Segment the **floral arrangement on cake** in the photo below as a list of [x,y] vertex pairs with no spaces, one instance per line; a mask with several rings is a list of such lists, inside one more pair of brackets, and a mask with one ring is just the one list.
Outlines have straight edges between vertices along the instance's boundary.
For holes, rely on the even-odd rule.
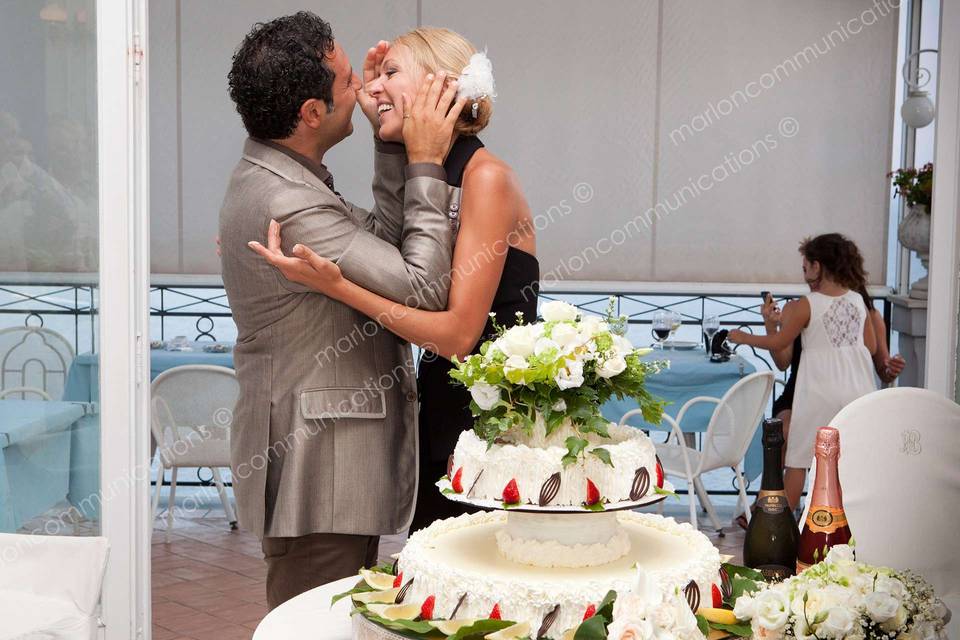
[[915,573],[868,565],[855,560],[853,547],[845,545],[831,547],[823,561],[810,567],[802,573],[777,584],[758,584],[759,590],[740,597],[735,603],[734,614],[739,620],[749,621],[754,637],[764,640],[792,639],[806,640],[811,638],[881,640],[926,640],[945,639],[944,627],[949,618],[948,610],[935,595],[931,586]]
[[[519,324],[507,329],[496,325],[497,337],[484,343],[479,352],[460,361],[455,358],[451,377],[468,388],[472,397],[471,409],[476,419],[473,430],[490,445],[518,434],[532,435],[536,426],[542,424],[547,437],[566,423],[573,427],[574,434],[565,439],[568,452],[565,464],[575,461],[590,443],[582,437],[589,432],[607,439],[609,422],[599,413],[601,405],[612,397],[631,397],[637,401],[646,422],[660,424],[664,402],[652,396],[645,387],[645,379],[668,365],[663,361],[642,361],[651,350],[635,348],[624,336],[627,322],[625,316],[614,317],[612,298],[605,317],[585,315],[576,307],[563,301],[551,301],[541,307],[542,322]],[[588,452],[611,464],[604,448],[596,447]]]

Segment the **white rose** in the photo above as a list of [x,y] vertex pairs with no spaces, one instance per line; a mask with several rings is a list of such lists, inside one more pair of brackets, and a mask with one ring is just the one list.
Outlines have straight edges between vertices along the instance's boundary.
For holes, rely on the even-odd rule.
[[482,410],[490,410],[500,399],[500,389],[483,381],[480,381],[473,384],[469,389],[472,398]]
[[511,328],[504,333],[497,342],[501,342],[500,348],[508,357],[513,355],[524,357],[531,355],[534,351],[534,347],[536,339],[530,325],[519,325]]
[[542,337],[537,339],[534,348],[534,355],[539,356],[552,349],[559,355],[562,351],[560,345],[550,338]]
[[[517,371],[527,370],[528,364],[524,357],[517,355],[512,355],[508,357],[503,366],[505,375]],[[519,383],[523,383],[522,377]]]
[[608,640],[650,640],[654,635],[653,626],[648,620],[632,618],[614,619],[608,627]]
[[653,612],[653,623],[659,628],[665,630],[672,630],[676,626],[678,617],[676,609],[672,606],[666,604],[656,608]]
[[856,617],[854,613],[849,609],[845,607],[833,607],[828,612],[827,616],[820,625],[818,631],[829,638],[843,638],[850,633],[853,629]]
[[552,327],[550,338],[565,351],[570,349],[578,344],[578,331],[572,326],[565,323],[561,323]]
[[899,605],[897,599],[885,592],[877,591],[866,596],[864,600],[864,605],[869,616],[876,622],[881,623],[890,619],[896,615]]
[[902,602],[905,598],[907,594],[905,586],[899,579],[883,575],[877,577],[874,588],[875,591],[887,593],[894,597],[898,602]]
[[848,545],[845,544],[841,545],[836,545],[830,548],[825,559],[828,563],[847,562],[851,562],[855,561],[853,548]]
[[899,606],[893,616],[880,624],[880,628],[889,634],[896,632],[906,621],[908,614],[906,610],[903,606]]
[[767,589],[759,593],[755,599],[756,612],[755,619],[761,627],[771,631],[781,630],[787,623],[790,609],[790,603],[785,593],[778,589]]
[[553,321],[575,321],[579,314],[578,308],[564,301],[551,301],[541,305],[541,315],[544,320],[548,322]]
[[557,374],[555,380],[559,389],[565,389],[579,387],[584,383],[583,364],[581,361],[575,359],[573,360],[568,360],[565,367],[560,369]]
[[610,378],[620,374],[626,369],[626,363],[624,358],[619,354],[606,358],[597,369],[597,375],[603,378]]
[[567,407],[566,402],[562,399],[560,399],[552,405],[551,409],[556,412],[562,412],[566,411]]
[[599,316],[590,315],[582,318],[580,325],[580,331],[590,337],[597,333],[602,322]]
[[743,621],[752,619],[756,614],[756,601],[751,595],[743,595],[736,600],[735,606],[733,611],[736,618]]

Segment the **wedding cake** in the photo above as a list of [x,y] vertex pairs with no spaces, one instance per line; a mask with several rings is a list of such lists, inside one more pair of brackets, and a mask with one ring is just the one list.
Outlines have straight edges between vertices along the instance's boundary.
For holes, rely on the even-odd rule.
[[447,498],[487,510],[440,521],[412,534],[393,565],[361,573],[363,580],[349,594],[357,608],[354,628],[358,636],[374,638],[392,630],[408,636],[486,637],[493,640],[572,637],[574,630],[610,605],[612,594],[629,592],[637,582],[638,569],[654,588],[684,599],[695,612],[703,598],[706,606],[720,606],[720,554],[705,536],[686,523],[656,515],[638,513],[633,509],[658,502],[672,494],[650,439],[640,430],[607,422],[598,409],[611,396],[636,398],[647,421],[659,424],[663,404],[646,391],[644,380],[665,365],[642,359],[649,352],[634,348],[623,336],[625,318],[582,316],[578,309],[561,301],[542,306],[543,322],[500,330],[497,338],[457,365],[451,376],[470,390],[475,426],[460,437],[448,465],[448,474],[436,483]]

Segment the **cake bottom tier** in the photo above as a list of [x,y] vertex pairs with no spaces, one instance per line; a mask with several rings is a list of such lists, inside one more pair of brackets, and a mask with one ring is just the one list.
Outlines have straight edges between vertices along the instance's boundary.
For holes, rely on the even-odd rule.
[[[663,589],[682,588],[693,579],[703,593],[710,593],[711,585],[717,581],[720,564],[719,552],[705,536],[688,525],[658,515],[623,512],[616,514],[629,539],[631,550],[617,560],[600,565],[574,568],[536,566],[514,562],[504,557],[497,547],[497,532],[505,529],[507,514],[502,511],[466,515],[436,522],[411,536],[397,563],[405,582],[412,580],[404,602],[418,604],[431,595],[435,596],[435,616],[448,619],[462,596],[463,600],[455,618],[486,618],[497,604],[503,619],[530,623],[533,631],[539,630],[544,617],[556,608],[557,614],[546,636],[556,638],[580,623],[587,607],[600,602],[610,589],[624,593],[633,587],[637,564],[654,575]],[[584,526],[589,526],[589,516],[584,516]]]

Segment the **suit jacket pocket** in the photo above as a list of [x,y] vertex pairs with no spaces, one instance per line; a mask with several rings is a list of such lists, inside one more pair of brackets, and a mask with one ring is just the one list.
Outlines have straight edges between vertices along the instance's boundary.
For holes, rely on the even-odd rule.
[[300,392],[300,411],[304,419],[382,419],[386,417],[385,395],[382,389],[374,387],[328,387],[324,388],[306,389]]

